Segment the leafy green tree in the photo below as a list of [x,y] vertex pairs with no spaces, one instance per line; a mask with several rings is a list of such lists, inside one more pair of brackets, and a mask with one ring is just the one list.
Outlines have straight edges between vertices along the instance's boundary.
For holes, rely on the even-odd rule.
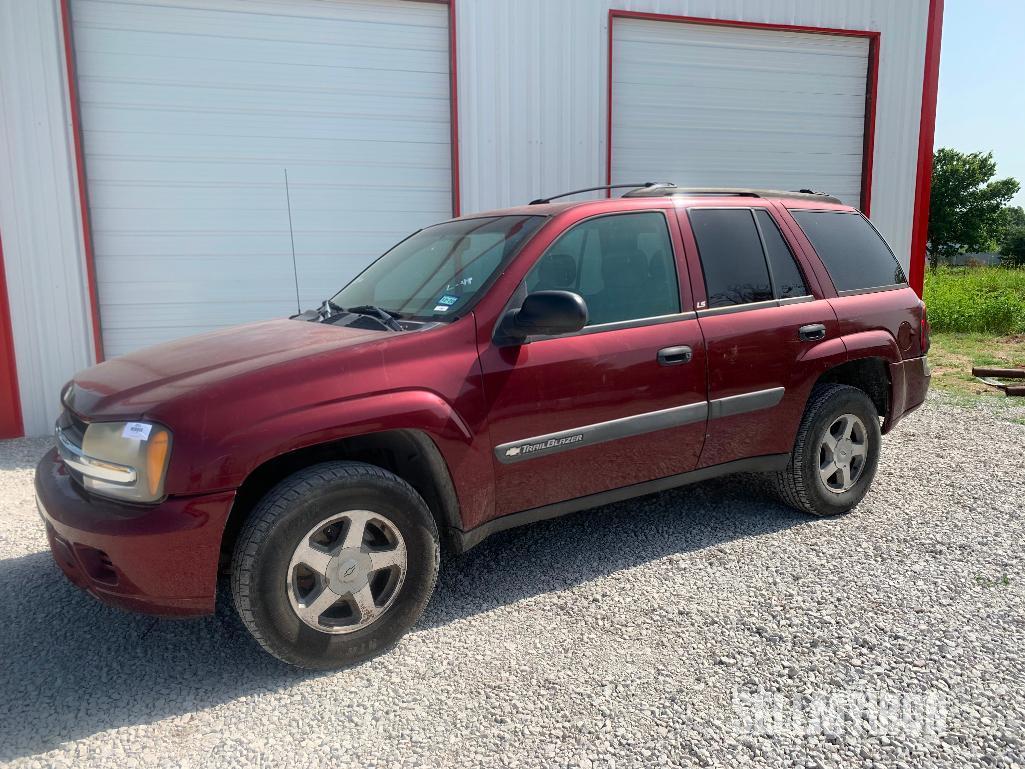
[[1005,222],[1005,204],[1019,191],[1019,183],[1013,178],[993,180],[996,173],[996,164],[991,153],[963,153],[947,148],[941,148],[934,153],[931,194],[928,251],[930,266],[936,268],[940,258],[947,258],[966,251],[982,251],[992,248]]
[[1021,207],[1014,207],[1008,206],[1003,209],[1000,230],[997,240],[1002,264],[1013,267],[1025,267],[1025,210]]
[[1020,227],[1005,234],[1000,246],[1001,262],[1007,266],[1016,267],[1025,267],[1025,227]]

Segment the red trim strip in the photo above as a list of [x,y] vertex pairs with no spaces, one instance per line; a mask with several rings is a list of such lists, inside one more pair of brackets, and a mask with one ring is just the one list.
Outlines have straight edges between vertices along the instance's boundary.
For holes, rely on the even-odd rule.
[[[613,57],[613,19],[618,13],[610,7],[608,17],[607,79],[606,150],[606,185],[612,185],[612,120],[613,116],[612,103]],[[606,197],[611,197],[611,190],[606,190]]]
[[70,0],[61,0],[60,4],[68,90],[78,187],[78,193],[82,225],[86,272],[90,303],[95,358],[97,363],[103,361],[104,357],[95,264],[91,231],[91,224],[87,197],[85,165],[72,38],[72,29],[70,9]]
[[458,116],[457,38],[456,31],[456,0],[448,0],[450,87],[450,142],[452,186],[452,212],[454,217],[461,216],[460,181],[460,164]]
[[879,51],[881,35],[880,31],[846,29],[744,21],[732,19],[718,19],[610,9],[609,13],[608,34],[607,115],[606,179],[608,184],[612,184],[611,174],[612,158],[612,87],[613,19],[618,18],[627,18],[669,22],[795,32],[865,38],[869,39],[869,69],[866,87],[866,107],[861,198],[861,209],[867,216],[870,211],[879,63]]
[[880,45],[880,33],[875,33],[869,40],[869,66],[866,89],[865,125],[863,136],[863,163],[861,201],[861,210],[866,216],[870,216],[872,188],[876,123],[877,98],[879,77]]
[[918,164],[910,259],[910,285],[919,295],[923,296],[929,219],[932,172],[942,30],[944,0],[931,0],[930,4],[924,65],[923,88],[919,139]]
[[14,346],[14,341],[3,256],[2,241],[0,239],[0,435],[1,439],[20,437],[24,434],[23,422]]
[[862,37],[872,37],[880,35],[878,31],[847,29],[747,21],[731,19],[722,19],[642,12],[612,9],[609,15],[613,17],[619,17],[698,24],[709,26],[725,26],[784,31],[803,32],[819,34]]

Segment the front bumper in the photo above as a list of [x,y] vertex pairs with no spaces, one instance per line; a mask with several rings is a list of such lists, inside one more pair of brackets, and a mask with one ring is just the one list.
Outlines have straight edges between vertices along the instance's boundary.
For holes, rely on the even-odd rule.
[[883,424],[882,433],[887,433],[905,416],[921,406],[925,400],[931,379],[931,370],[926,355],[889,364],[891,384],[891,402],[889,412]]
[[38,508],[44,522],[53,557],[70,581],[105,603],[125,609],[158,615],[181,616],[209,614],[214,610],[220,546],[224,528],[235,495],[233,491],[193,497],[171,498],[153,507],[134,507],[88,495],[75,483],[54,448],[37,465],[35,484]]

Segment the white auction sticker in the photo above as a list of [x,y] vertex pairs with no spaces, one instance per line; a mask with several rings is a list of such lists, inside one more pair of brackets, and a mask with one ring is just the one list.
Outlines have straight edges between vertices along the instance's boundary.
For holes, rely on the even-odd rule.
[[125,425],[122,433],[122,437],[139,440],[145,440],[149,437],[152,427],[152,425],[146,423],[130,422]]

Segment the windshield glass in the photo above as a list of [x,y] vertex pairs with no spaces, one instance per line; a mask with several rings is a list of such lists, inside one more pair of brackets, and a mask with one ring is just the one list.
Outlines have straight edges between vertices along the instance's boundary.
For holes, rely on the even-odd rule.
[[546,219],[541,216],[498,216],[452,221],[425,228],[396,245],[372,264],[330,300],[339,308],[374,306],[409,319],[443,320],[458,316],[491,281],[526,240]]

